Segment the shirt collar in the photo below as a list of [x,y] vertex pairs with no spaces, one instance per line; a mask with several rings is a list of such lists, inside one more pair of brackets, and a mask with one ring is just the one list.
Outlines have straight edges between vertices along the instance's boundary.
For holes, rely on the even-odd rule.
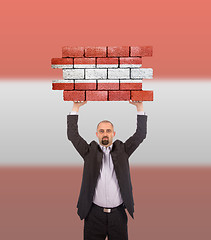
[[107,149],[108,147],[110,151],[112,150],[113,144],[113,142],[109,147],[102,146],[100,143],[99,145],[101,149],[102,151],[104,147],[105,148]]

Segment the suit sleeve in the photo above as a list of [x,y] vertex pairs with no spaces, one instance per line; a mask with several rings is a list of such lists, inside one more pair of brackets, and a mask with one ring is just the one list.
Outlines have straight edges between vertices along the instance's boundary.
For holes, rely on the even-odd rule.
[[78,115],[67,115],[67,136],[68,138],[72,143],[76,149],[82,157],[83,159],[85,155],[86,155],[89,150],[89,146],[87,142],[81,137],[78,131]]
[[126,153],[127,153],[129,157],[143,141],[146,137],[147,131],[147,115],[137,115],[137,125],[136,132],[124,142],[124,145]]

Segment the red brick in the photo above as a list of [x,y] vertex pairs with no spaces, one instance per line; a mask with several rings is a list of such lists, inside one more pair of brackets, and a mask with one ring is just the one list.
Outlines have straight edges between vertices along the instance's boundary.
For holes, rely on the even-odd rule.
[[140,57],[120,57],[120,65],[123,64],[142,64],[142,58]]
[[120,90],[141,90],[142,88],[142,83],[121,83],[120,81]]
[[106,57],[106,47],[85,47],[85,57]]
[[96,90],[96,82],[94,83],[95,82],[87,83],[89,82],[80,83],[82,82],[79,83],[75,82],[75,89],[78,90]]
[[130,91],[109,91],[109,101],[125,101],[130,100]]
[[85,101],[85,91],[63,91],[63,97],[64,101]]
[[106,91],[86,91],[86,101],[107,101],[108,92]]
[[74,83],[52,83],[52,90],[73,90],[74,88]]
[[153,101],[153,91],[131,91],[131,100],[136,101]]
[[74,64],[95,64],[95,58],[75,58],[74,60]]
[[148,56],[152,56],[153,52],[153,50],[152,46],[139,46],[135,47],[131,46],[130,49],[131,49],[130,56],[138,56],[142,57],[141,56],[143,57]]
[[84,55],[84,47],[75,47],[65,46],[63,47],[62,48],[62,56],[63,58],[68,57],[83,57]]
[[108,57],[104,58],[97,58],[97,64],[118,64],[118,58],[111,58]]
[[51,62],[52,65],[59,64],[59,65],[66,64],[73,64],[73,58],[53,58],[52,57]]
[[119,90],[119,83],[110,83],[104,82],[106,83],[101,82],[99,83],[98,84],[98,90]]
[[128,57],[129,55],[129,46],[123,46],[119,47],[108,47],[108,57]]

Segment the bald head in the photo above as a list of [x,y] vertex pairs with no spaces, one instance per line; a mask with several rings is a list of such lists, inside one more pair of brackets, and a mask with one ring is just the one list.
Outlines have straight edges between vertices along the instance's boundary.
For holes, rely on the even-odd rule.
[[109,121],[108,120],[104,120],[99,123],[98,123],[97,127],[96,136],[98,137],[99,141],[100,144],[107,147],[111,145],[113,140],[113,138],[115,135],[113,124]]
[[98,129],[100,124],[103,123],[110,123],[113,129],[114,129],[114,127],[112,123],[108,120],[104,120],[100,122],[99,122],[97,126],[97,131]]

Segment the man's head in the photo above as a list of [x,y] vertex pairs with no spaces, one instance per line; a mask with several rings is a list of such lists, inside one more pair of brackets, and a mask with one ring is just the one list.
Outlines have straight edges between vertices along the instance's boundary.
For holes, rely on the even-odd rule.
[[104,120],[99,123],[98,123],[97,127],[96,136],[98,137],[99,141],[100,144],[107,147],[111,145],[113,141],[113,137],[115,136],[116,132],[114,132],[114,128],[112,123],[111,122],[107,120]]

